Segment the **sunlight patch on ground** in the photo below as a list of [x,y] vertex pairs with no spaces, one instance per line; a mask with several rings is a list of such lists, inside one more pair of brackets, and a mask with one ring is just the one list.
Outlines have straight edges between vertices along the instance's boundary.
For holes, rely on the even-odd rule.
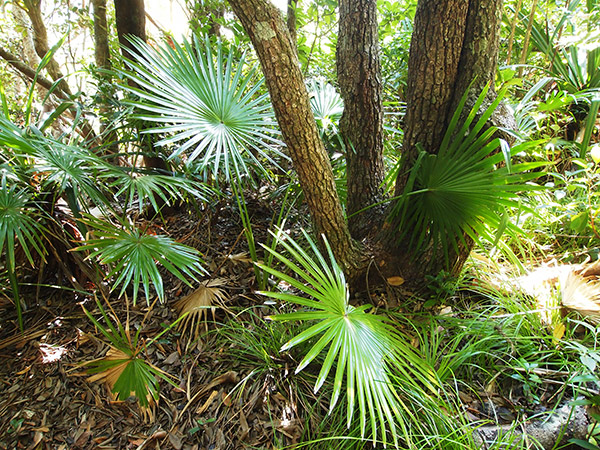
[[46,344],[42,343],[39,348],[41,355],[42,363],[45,364],[53,363],[59,361],[67,352],[67,348],[62,346],[50,344]]

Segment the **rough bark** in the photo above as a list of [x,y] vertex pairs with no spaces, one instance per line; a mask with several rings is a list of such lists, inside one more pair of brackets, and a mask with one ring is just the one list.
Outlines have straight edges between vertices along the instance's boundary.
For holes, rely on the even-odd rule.
[[[50,49],[48,42],[47,32],[41,10],[41,0],[23,0],[24,7],[31,21],[34,33],[33,34],[34,44],[36,52],[40,58],[44,58]],[[59,65],[52,56],[45,67],[53,81],[58,81],[58,85],[67,95],[72,95],[68,84],[64,78]]]
[[[426,151],[435,153],[439,147],[446,127],[454,94],[454,88],[459,72],[459,63],[462,51],[466,27],[466,21],[469,4],[469,0],[421,0],[418,4],[415,16],[413,35],[411,41],[407,85],[407,108],[405,122],[403,149],[403,156],[412,163],[416,155],[416,144],[420,143]],[[398,184],[396,194],[401,193],[405,186]]]
[[335,187],[334,179],[328,155],[321,141],[310,106],[309,99],[292,41],[283,18],[277,8],[264,0],[229,0],[232,8],[248,34],[259,57],[276,116],[285,142],[297,173],[317,232],[326,236],[339,263],[350,273],[362,260],[360,251],[350,236]]
[[382,186],[385,177],[383,157],[383,114],[377,22],[377,5],[375,0],[341,0],[339,4],[340,17],[336,59],[338,80],[344,102],[344,112],[340,122],[340,129],[346,149],[347,173],[347,208],[351,234],[356,239],[362,239],[379,226],[377,218],[382,217],[381,208],[369,209],[361,213],[356,213],[368,206],[381,202],[385,196]]

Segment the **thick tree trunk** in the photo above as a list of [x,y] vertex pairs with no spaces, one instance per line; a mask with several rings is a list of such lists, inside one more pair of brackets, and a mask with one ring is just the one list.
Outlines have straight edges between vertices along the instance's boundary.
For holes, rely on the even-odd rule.
[[[486,84],[494,80],[497,59],[499,24],[502,1],[497,0],[422,0],[418,3],[410,51],[407,90],[407,107],[405,132],[403,146],[403,165],[396,182],[395,195],[401,195],[405,188],[409,171],[418,156],[417,143],[430,153],[437,153],[448,124],[460,99],[471,85],[470,98],[475,99]],[[458,274],[470,252],[473,243],[469,240],[449,257],[449,265],[440,255],[438,249],[431,249],[428,253],[411,256],[407,242],[398,242],[397,231],[399,226],[398,217],[390,214],[382,232],[379,243],[386,253],[387,267],[394,267],[394,272],[415,284],[420,284],[426,275],[436,274],[443,269]]]
[[371,209],[358,213],[362,209],[382,201],[384,197],[383,182],[385,178],[383,156],[383,114],[377,22],[377,5],[375,0],[340,0],[339,7],[340,13],[337,49],[337,65],[338,81],[344,101],[344,111],[340,123],[340,128],[346,149],[347,173],[347,208],[349,219],[349,227],[353,237],[360,240],[379,228],[378,218],[382,217],[382,207]]
[[361,262],[361,254],[355,242],[351,239],[335,187],[334,179],[328,155],[321,141],[310,106],[309,99],[292,41],[282,16],[275,6],[264,0],[229,0],[232,8],[248,34],[259,57],[263,70],[276,116],[302,187],[317,233],[322,233],[326,236],[339,263],[350,273],[352,268]]
[[[122,48],[132,50],[132,45],[125,36],[129,35],[138,37],[146,42],[146,26],[144,0],[114,0],[116,24],[118,37],[119,42]],[[130,53],[124,56],[131,57]]]

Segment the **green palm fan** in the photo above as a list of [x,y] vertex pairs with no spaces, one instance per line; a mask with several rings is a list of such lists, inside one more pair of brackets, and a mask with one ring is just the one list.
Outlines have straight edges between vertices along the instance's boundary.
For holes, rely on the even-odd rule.
[[152,364],[145,357],[145,350],[179,322],[181,318],[176,321],[147,342],[143,342],[140,336],[142,329],[141,325],[134,334],[130,328],[129,319],[123,324],[116,316],[111,306],[107,301],[111,314],[107,313],[100,302],[96,298],[96,304],[104,321],[97,319],[82,305],[85,314],[105,338],[110,348],[104,357],[83,363],[82,366],[90,366],[87,372],[93,375],[87,381],[105,381],[118,400],[125,401],[131,394],[136,396],[142,409],[146,411],[152,402],[157,402],[159,398],[159,387],[158,378],[177,386],[168,374]]
[[262,264],[258,264],[264,271],[288,283],[309,298],[286,292],[261,292],[266,296],[299,305],[303,310],[286,314],[274,315],[271,319],[281,321],[297,320],[314,321],[313,325],[286,343],[280,350],[285,351],[300,343],[311,340],[316,341],[296,369],[296,374],[304,369],[322,353],[326,353],[314,388],[315,392],[321,388],[328,377],[333,373],[333,393],[330,402],[330,414],[336,405],[342,393],[342,385],[345,377],[347,405],[347,426],[350,427],[357,405],[360,416],[361,436],[365,436],[368,418],[372,438],[375,443],[379,433],[385,446],[389,430],[396,445],[400,427],[405,432],[408,426],[406,416],[412,414],[396,387],[399,379],[408,380],[401,390],[409,392],[417,384],[434,393],[437,382],[434,370],[426,366],[410,346],[384,317],[369,313],[370,305],[355,307],[348,303],[349,295],[343,272],[335,260],[328,244],[324,237],[329,261],[325,259],[307,233],[303,232],[311,253],[306,252],[297,242],[279,233],[276,237],[280,245],[292,256],[293,261],[269,247],[262,246],[294,274],[296,278]]
[[140,88],[125,88],[136,94],[139,99],[130,102],[138,111],[136,117],[147,122],[157,124],[143,132],[160,134],[162,138],[155,145],[174,148],[171,159],[186,153],[188,164],[198,159],[201,170],[210,173],[216,180],[223,169],[227,179],[231,178],[231,171],[237,178],[250,172],[250,165],[263,174],[268,174],[262,162],[276,163],[274,156],[285,157],[277,148],[283,145],[277,138],[276,124],[267,94],[259,92],[264,79],[257,77],[257,66],[247,69],[244,55],[237,61],[232,50],[226,55],[222,45],[218,45],[215,54],[207,38],[204,45],[196,38],[193,45],[189,42],[164,44],[156,50],[137,38],[130,38],[134,48],[134,58],[125,60],[130,69],[123,71],[123,75],[135,82]]
[[394,206],[393,213],[399,216],[398,239],[407,238],[411,249],[416,253],[432,250],[440,252],[448,264],[450,248],[458,251],[460,244],[465,245],[465,235],[479,243],[482,239],[494,243],[503,231],[514,233],[519,231],[517,227],[507,222],[506,209],[522,207],[517,196],[519,192],[536,189],[529,181],[541,175],[533,171],[544,164],[539,162],[512,164],[511,157],[515,152],[505,141],[494,137],[497,129],[493,127],[485,128],[486,123],[503,97],[502,91],[477,119],[478,113],[487,95],[489,85],[482,92],[461,125],[459,123],[467,98],[467,92],[462,98],[447,129],[437,154],[430,154],[421,149],[404,191]]
[[158,263],[183,282],[190,286],[189,278],[196,280],[196,275],[205,273],[199,251],[177,242],[166,236],[152,234],[127,223],[119,227],[111,223],[91,217],[86,217],[85,222],[93,229],[92,238],[88,239],[80,246],[74,249],[80,251],[90,251],[88,259],[97,258],[100,263],[108,265],[110,269],[106,278],[114,277],[112,290],[121,286],[119,296],[123,295],[130,285],[133,290],[133,303],[136,303],[140,285],[143,287],[148,305],[150,301],[150,285],[152,284],[160,300],[165,301],[162,277],[159,271]]

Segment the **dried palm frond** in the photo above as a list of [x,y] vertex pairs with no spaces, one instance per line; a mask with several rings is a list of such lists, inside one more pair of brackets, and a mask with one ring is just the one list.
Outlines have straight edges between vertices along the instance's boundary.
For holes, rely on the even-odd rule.
[[600,324],[600,280],[598,276],[600,265],[596,264],[578,271],[570,271],[561,281],[562,305],[566,308],[577,313],[587,320],[596,325]]
[[200,321],[204,320],[205,328],[208,331],[208,326],[207,322],[209,308],[214,322],[215,319],[216,303],[223,304],[227,299],[227,294],[220,288],[225,285],[227,280],[223,278],[217,278],[206,282],[193,292],[185,297],[177,301],[174,306],[178,311],[181,318],[185,314],[188,314],[179,322],[178,329],[184,334],[188,332],[193,334],[194,339],[198,338]]

